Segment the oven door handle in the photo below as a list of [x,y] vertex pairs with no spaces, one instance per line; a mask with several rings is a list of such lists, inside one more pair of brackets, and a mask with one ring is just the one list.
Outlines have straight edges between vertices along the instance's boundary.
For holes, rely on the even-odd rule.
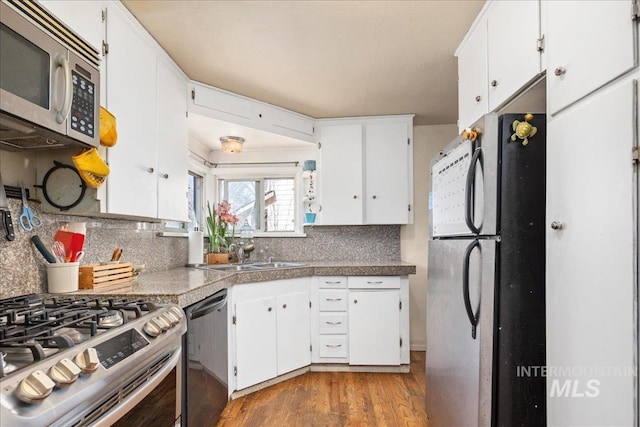
[[221,308],[225,306],[227,302],[227,290],[223,289],[212,296],[206,299],[191,309],[187,309],[188,320],[194,320],[204,316]]

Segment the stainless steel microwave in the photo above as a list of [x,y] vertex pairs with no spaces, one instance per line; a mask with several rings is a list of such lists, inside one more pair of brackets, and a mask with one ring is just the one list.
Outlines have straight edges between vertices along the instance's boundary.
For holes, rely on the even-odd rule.
[[82,39],[36,2],[29,0],[1,0],[0,5],[0,150],[45,149],[73,146],[87,147],[99,145],[99,88],[100,84],[99,67],[100,53]]

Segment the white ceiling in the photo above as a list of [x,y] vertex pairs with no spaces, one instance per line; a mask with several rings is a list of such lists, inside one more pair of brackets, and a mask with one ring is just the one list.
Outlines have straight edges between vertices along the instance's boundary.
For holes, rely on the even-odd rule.
[[[414,123],[420,125],[451,124],[457,120],[457,63],[453,54],[477,14],[484,4],[484,0],[382,1],[217,1],[121,0],[191,79],[317,118],[399,114],[416,114]],[[200,122],[192,124],[211,147],[215,148],[217,132],[207,130],[221,124]]]

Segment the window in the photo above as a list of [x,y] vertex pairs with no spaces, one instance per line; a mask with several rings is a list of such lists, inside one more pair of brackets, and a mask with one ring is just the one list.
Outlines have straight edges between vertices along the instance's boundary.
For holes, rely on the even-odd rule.
[[188,230],[192,231],[196,228],[201,229],[200,224],[203,224],[202,220],[203,212],[203,185],[204,177],[194,172],[189,171],[188,176],[188,203],[189,223],[186,225]]
[[228,200],[234,214],[239,217],[239,227],[246,221],[253,227],[256,232],[270,233],[281,232],[295,232],[297,213],[295,177],[287,177],[259,178],[218,178],[218,185],[219,200]]

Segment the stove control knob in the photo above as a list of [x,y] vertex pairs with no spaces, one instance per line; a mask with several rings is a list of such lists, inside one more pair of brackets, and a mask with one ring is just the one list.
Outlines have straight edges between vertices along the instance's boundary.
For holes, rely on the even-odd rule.
[[166,331],[171,328],[171,322],[162,315],[160,315],[155,318],[157,322],[161,325],[161,328],[163,332]]
[[158,318],[154,318],[145,323],[145,324],[143,328],[144,332],[148,335],[152,337],[156,337],[162,333],[163,329],[162,328],[162,324],[156,319]]
[[85,350],[79,354],[75,358],[75,363],[81,370],[82,374],[91,374],[95,372],[98,368],[99,364],[99,360],[96,349],[90,347]]
[[175,325],[179,323],[179,319],[176,318],[175,315],[170,312],[164,312],[160,317],[166,321],[167,322],[168,322],[170,327],[174,327]]
[[55,384],[42,370],[36,370],[20,382],[16,390],[17,397],[22,401],[26,403],[35,403],[47,397],[51,392],[55,386]]
[[183,319],[184,315],[183,311],[180,308],[173,306],[168,310],[177,317],[179,321]]
[[57,386],[62,387],[66,387],[70,385],[77,380],[82,370],[68,358],[62,358],[59,362],[52,366],[49,372],[49,377],[54,381]]

